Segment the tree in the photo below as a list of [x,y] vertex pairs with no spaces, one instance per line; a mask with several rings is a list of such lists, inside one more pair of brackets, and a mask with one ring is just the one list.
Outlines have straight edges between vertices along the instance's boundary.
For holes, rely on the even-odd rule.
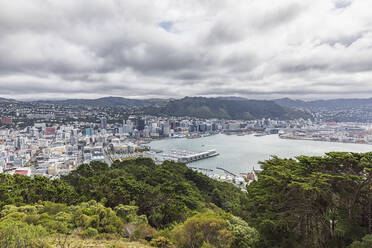
[[254,247],[257,242],[258,244],[259,238],[259,233],[253,228],[249,226],[247,222],[246,222],[240,218],[235,216],[231,216],[228,220],[228,227],[227,229],[233,234],[234,238],[234,239],[231,246],[233,248],[250,248]]
[[0,247],[15,248],[42,247],[43,241],[40,239],[46,236],[46,230],[42,227],[38,225],[37,226],[33,225],[29,225],[19,221],[5,220],[0,221]]
[[292,159],[280,159],[275,157],[260,164],[263,170],[258,176],[258,181],[247,187],[249,198],[250,220],[259,231],[261,235],[260,247],[271,247],[275,246],[284,247],[343,247],[351,244],[352,240],[360,239],[368,230],[369,222],[367,216],[371,216],[371,208],[367,207],[369,202],[372,183],[372,153],[359,154],[355,153],[332,152],[323,157],[316,156],[312,157],[302,156]]
[[173,230],[174,240],[178,247],[187,248],[193,248],[202,247],[204,242],[217,248],[228,248],[233,243],[234,237],[232,233],[228,229],[228,222],[220,216],[209,210],[203,213],[200,213],[188,219],[182,224],[178,226]]
[[370,234],[365,236],[362,239],[362,241],[354,241],[350,246],[350,248],[368,248],[372,247],[372,235]]

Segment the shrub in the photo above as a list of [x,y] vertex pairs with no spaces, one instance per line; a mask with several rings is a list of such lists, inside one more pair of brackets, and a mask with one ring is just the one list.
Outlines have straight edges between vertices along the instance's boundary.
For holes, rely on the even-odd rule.
[[94,237],[98,235],[98,230],[94,228],[90,227],[88,228],[81,233],[81,236],[86,238],[90,238]]
[[13,248],[19,248],[38,247],[42,243],[41,238],[45,237],[47,232],[43,227],[34,225],[29,225],[23,222],[10,220],[4,220],[0,222],[0,247]]
[[164,237],[161,236],[157,238],[151,240],[150,245],[158,248],[173,248],[174,246],[172,242],[168,239]]
[[174,239],[178,247],[189,248],[197,247],[201,247],[206,239],[209,244],[217,248],[226,248],[230,247],[234,239],[233,234],[227,229],[228,225],[228,222],[218,215],[211,211],[206,211],[208,212],[198,214],[188,219],[182,224],[178,226],[174,229]]

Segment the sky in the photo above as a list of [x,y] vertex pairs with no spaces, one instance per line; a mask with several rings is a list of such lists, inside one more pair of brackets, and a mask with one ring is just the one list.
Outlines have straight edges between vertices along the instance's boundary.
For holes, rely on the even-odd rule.
[[285,97],[299,99],[362,98],[372,96],[372,0],[186,0],[0,0],[0,97],[20,99],[41,99],[94,98],[106,96],[119,96],[131,98],[179,98],[185,96],[239,96],[254,99],[271,99]]

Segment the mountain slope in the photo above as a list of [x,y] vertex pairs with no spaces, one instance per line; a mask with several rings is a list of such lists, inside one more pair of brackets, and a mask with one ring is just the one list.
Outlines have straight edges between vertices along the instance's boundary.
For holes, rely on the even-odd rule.
[[17,100],[5,98],[0,97],[0,102],[14,102]]
[[274,100],[278,105],[289,107],[304,108],[317,110],[320,109],[328,110],[343,109],[347,109],[365,107],[372,107],[372,98],[362,99],[339,99],[323,100],[305,101],[299,100],[295,100],[288,98],[283,98]]
[[303,117],[304,118],[312,118],[309,114],[303,111],[293,109],[281,106],[272,101],[254,100],[241,99],[235,100],[216,98],[192,97],[185,97],[185,98],[168,102],[164,107],[148,107],[144,110],[146,114],[180,116],[188,116],[202,118],[240,119],[248,120],[251,119],[267,118],[278,119],[291,119]]
[[104,98],[92,99],[78,99],[56,100],[52,100],[38,101],[36,102],[42,103],[62,105],[79,106],[105,107],[141,107],[159,103],[163,101],[164,100],[158,99],[133,99],[118,97],[102,97]]

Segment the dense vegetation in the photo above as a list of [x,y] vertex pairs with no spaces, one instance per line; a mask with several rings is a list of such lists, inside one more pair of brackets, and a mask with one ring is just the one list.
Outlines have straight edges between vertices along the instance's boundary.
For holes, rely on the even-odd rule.
[[[248,187],[250,223],[257,228],[262,237],[259,247],[346,247],[354,241],[359,240],[365,235],[372,232],[372,153],[359,154],[353,153],[332,152],[323,157],[312,157],[302,156],[295,159],[280,159],[275,157],[261,164],[263,171],[259,176],[259,180]],[[352,247],[362,247],[357,241]],[[370,242],[371,238],[365,238],[364,243]]]
[[[59,180],[52,180],[42,177],[31,178],[17,175],[0,175],[0,205],[2,209],[0,223],[0,235],[6,237],[11,236],[8,247],[18,247],[20,240],[27,239],[21,235],[14,241],[14,233],[9,231],[13,228],[20,227],[28,229],[34,234],[30,240],[39,239],[43,240],[48,234],[57,235],[77,235],[84,238],[99,237],[103,235],[117,235],[133,240],[148,240],[153,245],[159,247],[198,247],[209,245],[213,247],[251,247],[258,239],[257,232],[242,219],[236,216],[247,216],[247,195],[231,184],[218,182],[188,168],[183,164],[168,162],[156,166],[151,159],[137,159],[120,162],[116,162],[110,167],[103,163],[94,163],[82,165],[76,170]],[[191,244],[187,242],[197,229],[195,225],[200,229],[198,236]],[[31,228],[37,228],[41,230],[33,232]],[[213,226],[214,232],[209,232]],[[18,233],[28,233],[23,230]],[[1,226],[5,227],[3,232]]]
[[165,106],[159,107],[149,107],[145,108],[145,113],[155,115],[178,116],[188,116],[202,118],[238,119],[242,119],[247,120],[264,118],[291,119],[303,117],[307,119],[312,117],[307,113],[299,110],[296,110],[281,106],[272,101],[257,100],[239,99],[234,100],[230,99],[196,97],[185,97],[185,98],[168,102]]
[[248,185],[246,193],[230,184],[215,181],[178,163],[166,162],[158,166],[148,159],[139,159],[117,162],[110,167],[103,163],[92,163],[88,165],[81,165],[77,170],[58,180],[51,180],[41,177],[30,178],[22,176],[0,175],[0,247],[47,247],[52,244],[61,247],[71,237],[77,237],[84,240],[95,239],[99,240],[114,239],[140,240],[154,247],[208,248],[283,247],[335,247],[366,248],[372,245],[372,153],[351,153],[333,152],[321,157],[300,156],[295,159],[281,159],[276,157],[261,163],[262,171],[258,177],[258,181]]

